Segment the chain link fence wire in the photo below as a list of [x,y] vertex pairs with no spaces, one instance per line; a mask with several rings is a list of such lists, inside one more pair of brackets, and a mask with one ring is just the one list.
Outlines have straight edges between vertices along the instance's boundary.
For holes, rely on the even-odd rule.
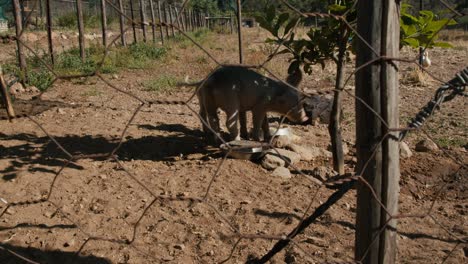
[[[443,229],[451,240],[452,248],[447,251],[442,262],[446,262],[460,245],[466,245],[466,238],[454,232],[452,227],[439,221],[435,212],[435,206],[452,183],[446,179],[431,198],[430,208],[418,208],[416,212],[391,215],[387,210],[368,182],[361,176],[368,163],[359,171],[334,176],[327,181],[319,181],[294,165],[290,165],[310,187],[309,193],[303,196],[308,197],[307,206],[301,212],[297,225],[293,228],[285,228],[277,233],[244,231],[245,223],[240,223],[224,213],[212,195],[214,186],[221,174],[229,174],[226,163],[228,155],[236,149],[227,144],[228,150],[217,163],[199,195],[192,195],[181,192],[174,194],[165,193],[163,187],[151,188],[146,179],[138,174],[138,168],[131,168],[120,159],[118,153],[124,146],[129,129],[135,119],[145,106],[163,102],[147,100],[120,86],[101,73],[105,59],[112,51],[113,46],[120,36],[116,36],[106,47],[102,58],[93,72],[81,74],[63,75],[59,74],[29,45],[22,40],[23,31],[15,39],[39,60],[53,75],[53,79],[48,88],[31,101],[31,106],[28,112],[20,117],[29,120],[60,150],[63,162],[55,172],[46,191],[34,199],[24,199],[20,196],[2,196],[0,201],[4,204],[0,213],[0,221],[10,215],[13,208],[26,208],[40,205],[53,209],[53,215],[57,215],[66,221],[65,225],[78,231],[76,235],[82,241],[73,255],[78,256],[97,250],[95,242],[115,244],[126,250],[132,250],[145,257],[151,262],[171,261],[154,252],[141,249],[144,244],[156,247],[167,242],[141,240],[141,232],[151,232],[158,225],[176,225],[182,228],[186,211],[201,205],[207,214],[199,217],[210,220],[220,239],[227,241],[231,246],[226,255],[221,257],[220,263],[232,261],[243,241],[273,241],[273,247],[265,249],[265,254],[261,256],[243,256],[244,260],[250,263],[266,263],[289,245],[303,252],[304,258],[298,262],[329,262],[304,247],[298,237],[314,224],[351,190],[357,181],[369,187],[375,198],[389,217],[387,223],[381,227],[379,234],[386,229],[389,221],[395,219],[413,221],[417,219],[431,219],[434,227]],[[65,146],[32,115],[36,107],[40,106],[45,92],[58,88],[54,85],[59,81],[69,82],[76,79],[93,76],[117,93],[126,96],[136,104],[125,122],[120,135],[115,141],[115,147],[103,154],[75,154]],[[138,215],[132,217],[128,222],[124,220],[115,229],[124,231],[125,235],[100,230],[99,226],[77,220],[69,211],[66,197],[61,197],[58,193],[65,190],[61,190],[60,180],[72,177],[79,183],[80,174],[66,174],[67,169],[78,166],[88,158],[104,163],[111,163],[115,165],[114,170],[121,174],[113,181],[129,181],[131,188],[136,188],[138,194],[127,195],[143,198],[139,205]],[[350,83],[355,73],[376,62],[385,61],[391,63],[412,64],[441,84],[434,97],[419,113],[414,113],[414,118],[403,128],[388,127],[383,118],[361,99],[348,90],[337,91],[354,99],[357,104],[362,104],[382,121],[382,125],[391,132],[400,131],[400,142],[410,133],[421,133],[430,139],[432,134],[424,129],[424,122],[452,99],[466,97],[466,87],[468,80],[468,68],[463,69],[450,81],[440,80],[427,69],[418,65],[418,58],[390,58],[374,52],[377,58],[356,69],[346,78],[344,88]],[[159,22],[154,26],[173,28],[204,52],[217,66],[212,72],[224,66],[218,59],[179,26],[180,17],[176,16],[171,23]],[[210,75],[209,75],[184,102],[171,102],[175,104],[181,104],[197,117],[222,143],[227,143],[194,108],[196,94]],[[284,4],[294,12],[303,17],[330,17],[342,21],[364,43],[363,38],[345,17],[319,13],[302,13],[286,0],[281,0]],[[11,257],[28,263],[39,263],[31,256],[17,251],[7,240],[0,242],[0,249],[9,253]],[[268,69],[268,64],[280,51],[281,42],[272,54],[260,65],[242,65],[247,68],[264,70],[276,79],[288,85]],[[466,165],[460,157],[454,157],[439,146],[443,151],[443,155],[453,160],[458,166],[455,174],[465,179]],[[43,224],[22,224],[11,227],[0,227],[0,232],[24,228],[41,229]],[[148,226],[149,211],[156,211],[166,218]],[[362,260],[354,260],[352,252],[346,252],[347,257],[336,257],[333,261],[358,263]],[[165,205],[181,203],[176,207],[180,212],[164,213]],[[323,202],[317,199],[326,189],[336,190]],[[452,13],[452,19],[465,15],[455,10],[445,2],[440,0]],[[115,13],[120,15],[120,9],[110,0],[105,0]],[[269,141],[268,145],[283,161],[288,161]],[[134,21],[126,14],[122,14],[129,24],[142,22]],[[130,199],[117,201],[125,205],[135,203]],[[323,245],[319,248],[323,251],[334,251],[331,247]],[[181,5],[181,10],[187,7],[188,0]],[[279,128],[284,123],[284,117],[279,123]],[[76,185],[77,190],[84,185]],[[381,142],[390,135],[386,134]],[[372,51],[371,44],[366,44]],[[105,257],[105,253],[97,252]],[[371,156],[375,155],[377,147]]]

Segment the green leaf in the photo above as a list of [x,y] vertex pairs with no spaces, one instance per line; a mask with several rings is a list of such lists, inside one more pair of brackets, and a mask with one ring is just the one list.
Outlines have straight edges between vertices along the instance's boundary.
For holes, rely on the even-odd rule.
[[345,12],[347,8],[345,7],[347,6],[337,5],[339,4],[334,4],[329,6],[328,5],[328,10],[332,12],[333,13],[337,14],[341,14]]
[[453,48],[453,45],[449,44],[451,43],[443,42],[436,42],[435,41],[434,46],[444,48]]
[[405,44],[410,46],[414,48],[418,48],[420,45],[418,40],[413,38],[406,38],[408,39],[404,39],[401,41]]
[[278,34],[279,28],[281,27],[283,23],[287,21],[289,18],[289,14],[287,13],[282,13],[279,17],[274,28],[274,30],[276,34],[273,35],[277,36]]
[[409,14],[402,14],[401,19],[402,23],[406,25],[418,24],[419,22],[419,20],[415,17]]
[[271,5],[267,8],[266,13],[266,21],[270,23],[273,23],[273,21],[276,15],[276,9],[274,5]]
[[285,35],[289,34],[290,30],[293,29],[297,22],[298,22],[299,18],[295,17],[291,19],[285,27],[284,32]]

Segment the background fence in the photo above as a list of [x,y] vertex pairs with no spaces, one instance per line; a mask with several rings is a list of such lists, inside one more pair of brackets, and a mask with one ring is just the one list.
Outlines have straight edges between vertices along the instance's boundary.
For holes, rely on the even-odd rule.
[[[151,188],[145,175],[139,175],[137,169],[119,158],[118,151],[129,146],[124,144],[127,140],[126,136],[131,125],[144,106],[155,102],[137,95],[133,92],[122,88],[101,72],[105,58],[113,49],[120,36],[110,39],[105,46],[104,57],[92,72],[82,74],[62,75],[54,71],[53,65],[41,60],[53,75],[51,86],[58,81],[68,81],[86,76],[94,76],[118,93],[136,102],[136,108],[130,111],[124,127],[111,150],[94,154],[72,152],[31,115],[24,115],[55,144],[63,157],[63,162],[55,172],[46,191],[41,192],[39,199],[24,199],[13,192],[8,196],[1,195],[1,200],[4,204],[0,219],[15,218],[15,209],[44,204],[53,209],[50,216],[59,215],[61,220],[59,224],[63,227],[76,229],[80,236],[79,243],[73,247],[73,254],[76,258],[86,249],[92,253],[96,246],[95,241],[119,245],[136,252],[155,262],[166,261],[157,251],[146,252],[140,249],[142,244],[159,245],[166,242],[141,240],[143,228],[146,233],[156,232],[158,223],[152,223],[149,214],[153,209],[165,217],[161,225],[177,225],[174,229],[185,228],[183,220],[190,217],[208,219],[208,225],[219,224],[214,227],[218,240],[227,240],[231,247],[226,255],[215,260],[222,262],[231,261],[242,241],[273,241],[274,246],[269,243],[264,255],[248,258],[242,255],[239,259],[254,263],[265,263],[290,244],[304,253],[303,261],[329,262],[304,247],[298,237],[322,216],[357,184],[360,198],[357,208],[361,218],[357,225],[357,252],[354,257],[352,251],[346,256],[332,260],[351,262],[378,263],[394,263],[396,255],[396,233],[398,229],[397,221],[431,218],[434,226],[442,228],[452,242],[442,261],[446,262],[460,245],[466,245],[466,238],[453,231],[453,227],[442,223],[435,216],[434,205],[450,185],[466,183],[466,164],[463,157],[455,157],[439,146],[442,155],[450,158],[458,165],[453,174],[462,179],[444,182],[434,188],[438,190],[430,197],[430,208],[419,208],[410,213],[397,213],[395,199],[390,200],[388,190],[397,195],[399,188],[385,189],[392,181],[398,183],[399,172],[398,163],[398,143],[409,133],[421,133],[430,138],[430,133],[420,129],[424,122],[440,107],[452,100],[466,97],[465,89],[468,81],[468,69],[463,69],[450,80],[442,80],[435,94],[421,112],[416,113],[407,126],[400,127],[394,116],[380,105],[389,97],[393,98],[392,107],[397,107],[397,83],[385,84],[386,92],[380,92],[382,82],[396,79],[384,74],[388,71],[396,73],[404,63],[415,65],[430,76],[431,72],[418,64],[419,58],[401,58],[395,48],[398,44],[392,34],[397,34],[397,28],[390,28],[398,17],[397,1],[383,1],[384,5],[380,6],[371,1],[356,1],[355,5],[358,9],[358,28],[346,20],[346,15],[333,17],[344,24],[359,38],[357,54],[359,63],[340,88],[346,87],[353,76],[357,73],[357,85],[373,76],[374,83],[366,83],[357,87],[356,95],[345,89],[329,90],[354,99],[358,107],[356,118],[366,121],[373,120],[374,126],[365,130],[372,134],[357,134],[358,163],[355,171],[348,169],[345,174],[335,176],[322,182],[312,178],[309,173],[291,165],[310,189],[299,199],[307,199],[307,206],[301,210],[298,223],[292,228],[287,226],[275,232],[269,231],[250,232],[241,219],[227,216],[217,200],[219,194],[213,190],[222,173],[228,174],[236,168],[226,169],[227,155],[236,149],[232,148],[215,164],[197,196],[182,192],[168,194],[155,187]],[[57,184],[61,179],[69,177],[64,170],[81,162],[87,166],[90,159],[114,164],[111,170],[121,172],[115,181],[121,181],[145,196],[139,210],[131,214],[131,219],[120,222],[127,227],[127,235],[116,235],[108,231],[102,233],[98,228],[83,221],[76,221],[66,198],[54,196],[65,189]],[[148,22],[148,26],[165,27],[167,37],[170,30],[178,31],[182,36],[194,41],[185,31],[191,27],[189,22],[180,21],[187,1],[185,1],[171,19]],[[388,44],[382,48],[380,41],[367,34],[366,27],[375,25],[365,20],[365,13],[377,12],[384,10],[376,16],[386,33],[377,32]],[[1,249],[9,253],[9,257],[31,263],[37,263],[27,251],[19,250],[9,243],[9,238],[0,243]],[[138,14],[120,13],[116,5],[111,5],[117,17],[124,15],[127,27],[122,29],[123,33],[133,26],[141,26],[144,33],[145,19],[137,20]],[[40,223],[25,223],[20,215],[16,225],[2,227],[1,232],[25,228],[38,229],[45,227]],[[251,69],[261,69],[275,76],[268,68],[268,62],[278,54],[279,48],[261,65],[243,65]],[[303,17],[330,17],[329,14],[301,12],[285,2],[292,11]],[[181,103],[194,115],[201,118],[197,110],[193,109],[194,93]],[[15,37],[20,47],[35,53],[33,49],[22,41],[23,30],[19,28]],[[366,85],[373,85],[384,99],[371,97]],[[31,102],[31,114],[35,107],[39,106],[47,89]],[[218,65],[216,69],[223,66],[216,57],[199,44],[195,43]],[[123,192],[114,195],[124,196],[123,203],[128,204],[138,198]],[[333,190],[324,202],[317,200],[318,194],[328,189]],[[105,201],[93,202],[92,211],[101,211]],[[192,213],[196,204],[203,205],[203,214]],[[393,173],[388,168],[382,180],[375,180],[389,165],[393,166]],[[180,202],[182,206],[175,206],[166,212],[164,206]],[[324,251],[330,250],[330,241],[319,247]],[[282,159],[288,160],[276,150],[272,141],[269,145]],[[92,189],[97,186],[90,180],[85,186]],[[174,247],[183,251],[185,246],[178,244]],[[452,10],[454,17],[465,15]],[[367,218],[371,211],[377,218]],[[204,120],[210,131],[215,130]],[[390,154],[381,154],[390,149]]]

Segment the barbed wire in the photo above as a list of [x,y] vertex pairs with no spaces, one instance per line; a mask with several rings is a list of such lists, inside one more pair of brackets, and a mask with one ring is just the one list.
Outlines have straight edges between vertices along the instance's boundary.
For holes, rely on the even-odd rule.
[[[324,214],[358,183],[365,185],[386,215],[386,221],[379,230],[362,258],[350,262],[361,263],[382,232],[389,228],[389,223],[394,219],[430,218],[451,237],[456,241],[456,245],[450,250],[443,261],[445,262],[460,244],[467,243],[466,238],[460,237],[433,215],[435,203],[447,188],[448,182],[444,183],[437,191],[427,211],[420,213],[392,215],[367,180],[362,177],[382,143],[390,137],[392,132],[400,132],[400,141],[411,131],[421,130],[429,137],[431,136],[421,128],[424,121],[444,102],[451,100],[457,96],[466,96],[465,91],[468,79],[468,68],[463,70],[453,79],[445,83],[417,63],[418,59],[394,58],[383,56],[372,47],[346,19],[346,15],[339,16],[321,13],[303,13],[285,0],[280,1],[301,17],[311,17],[332,18],[342,22],[374,53],[375,57],[353,71],[345,81],[344,88],[351,80],[353,75],[376,62],[385,62],[394,64],[397,62],[415,64],[421,70],[443,85],[438,89],[434,98],[415,117],[405,128],[393,128],[386,123],[384,118],[363,100],[349,90],[332,89],[317,94],[337,92],[346,94],[374,114],[388,131],[374,148],[368,160],[359,172],[349,172],[344,175],[336,175],[325,181],[316,180],[293,164],[289,166],[314,187],[297,225],[291,231],[283,230],[283,234],[254,234],[242,232],[238,224],[224,214],[210,198],[214,183],[219,177],[229,155],[236,149],[225,141],[191,104],[196,104],[193,100],[205,83],[218,68],[229,66],[219,62],[216,57],[184,31],[180,26],[180,15],[186,7],[189,0],[183,2],[176,17],[169,23],[160,21],[156,23],[133,20],[109,0],[104,1],[133,25],[146,25],[173,28],[204,52],[216,65],[212,71],[198,86],[187,100],[147,100],[119,87],[100,73],[112,46],[122,35],[117,36],[105,47],[103,56],[93,73],[66,75],[60,75],[32,48],[21,38],[25,28],[15,38],[18,43],[30,51],[54,76],[48,88],[52,88],[58,79],[68,81],[78,78],[94,76],[117,92],[135,100],[138,104],[125,124],[115,146],[108,153],[96,154],[74,154],[61,144],[33,115],[35,108],[43,103],[42,98],[47,89],[43,91],[32,101],[29,111],[21,116],[26,118],[42,131],[67,158],[54,175],[47,191],[40,199],[16,201],[0,197],[5,206],[0,213],[0,220],[11,207],[46,203],[54,207],[57,213],[67,220],[86,237],[75,253],[79,255],[91,241],[100,241],[114,243],[130,247],[155,261],[160,261],[154,255],[138,247],[134,242],[138,240],[137,232],[151,209],[156,206],[157,202],[187,202],[191,207],[195,204],[203,204],[228,227],[231,233],[227,234],[220,232],[220,238],[235,239],[229,254],[221,263],[231,260],[237,248],[242,240],[261,240],[276,241],[275,245],[264,255],[247,261],[249,263],[265,263],[290,244],[302,251],[311,261],[315,258],[295,240],[295,237],[301,234],[312,224],[316,223],[317,219]],[[121,149],[130,126],[144,106],[149,106],[153,104],[169,104],[186,106],[220,141],[226,144],[227,150],[217,164],[205,187],[202,195],[198,196],[158,194],[138,178],[135,173],[125,166],[119,158],[117,152]],[[151,196],[151,200],[146,204],[136,220],[131,226],[131,236],[124,239],[112,235],[105,237],[97,235],[97,230],[90,230],[63,210],[64,205],[52,200],[52,194],[58,191],[57,182],[69,165],[80,160],[99,158],[115,162],[119,170],[125,171],[125,175]],[[239,65],[246,68],[263,69],[272,77],[306,96],[311,96],[285,82],[267,68],[267,64],[277,55],[283,42],[279,42],[273,53],[260,65]],[[8,243],[1,243],[0,248],[18,258],[29,263],[38,263],[10,249]],[[337,190],[312,211],[313,206],[317,201],[319,195],[325,188]],[[270,139],[267,148],[273,150],[284,162],[290,162],[278,150]],[[442,3],[454,13],[453,17],[459,17],[460,13],[441,0]],[[466,165],[455,159],[460,166],[455,173],[459,173]],[[285,116],[279,122],[278,128],[284,124]],[[75,107],[90,107],[83,105],[76,105]],[[124,33],[129,30],[130,26],[125,29]],[[35,4],[33,10],[37,9]],[[26,19],[30,19],[30,14]]]

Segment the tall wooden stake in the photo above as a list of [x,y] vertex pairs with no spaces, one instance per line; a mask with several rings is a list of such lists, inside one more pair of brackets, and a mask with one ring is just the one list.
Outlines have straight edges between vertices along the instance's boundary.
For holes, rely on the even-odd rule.
[[172,36],[176,36],[175,35],[174,27],[172,26],[174,22],[173,19],[172,10],[171,5],[168,5],[169,21],[170,25],[171,23],[170,29],[171,27]]
[[143,33],[143,41],[146,42],[147,40],[146,23],[146,6],[144,0],[139,0],[140,10],[141,26]]
[[80,52],[80,56],[83,63],[84,62],[86,58],[85,50],[84,31],[83,13],[82,8],[82,1],[80,0],[76,0],[76,8],[77,12],[78,28],[79,34],[78,36]]
[[243,62],[243,58],[242,39],[242,20],[241,9],[242,9],[240,0],[237,0],[237,11],[238,29],[238,37],[239,55],[239,63],[242,64]]
[[160,1],[157,1],[158,9],[158,14],[160,26],[159,25],[160,34],[162,45],[164,45],[164,40],[163,27],[161,23],[163,22],[163,19],[161,11],[161,6]]
[[138,39],[137,41],[136,26],[134,15],[133,0],[129,0],[131,14],[132,24],[133,35],[134,39],[134,43],[137,43]]
[[106,47],[107,47],[107,24],[106,7],[106,0],[101,0],[101,18],[102,32],[102,36],[103,46]]
[[[399,149],[397,132],[390,132],[378,117],[363,104],[356,101],[356,143],[358,162],[356,171],[360,172],[365,164],[369,162],[362,176],[368,182],[379,199],[391,215],[396,215],[398,210],[399,178]],[[365,264],[389,264],[395,262],[396,254],[396,219],[391,220],[380,233],[380,231],[390,217],[375,199],[372,193],[366,185],[359,182],[357,188],[356,248],[355,259]],[[357,31],[372,47],[378,54],[370,50],[362,41],[358,41],[357,48],[356,66],[358,67],[380,56],[399,57],[399,22],[397,1],[393,0],[374,1],[370,0],[360,0],[357,5]],[[364,100],[376,113],[380,114],[384,121],[392,128],[398,127],[398,87],[396,63],[387,60],[383,60],[372,64],[359,71],[356,75],[356,96]],[[382,145],[378,144],[387,133]]]
[[19,66],[21,71],[24,76],[23,83],[27,82],[27,77],[26,60],[23,47],[21,43],[21,34],[23,26],[22,22],[21,7],[19,1],[20,0],[13,0],[14,12],[15,21],[17,44],[18,58]]
[[168,23],[167,10],[167,6],[165,2],[163,5],[163,11],[164,21],[166,25],[165,27],[166,35],[169,39],[169,29],[167,25]]
[[46,23],[47,31],[48,47],[52,65],[56,64],[55,63],[54,53],[52,35],[52,22],[51,15],[50,0],[46,0]]
[[156,43],[156,35],[155,16],[153,0],[149,0],[150,6],[150,11],[152,22],[152,30],[153,42]]
[[125,21],[124,10],[122,0],[118,0],[119,7],[120,13],[119,20],[121,36],[120,35],[122,46],[126,46],[125,30],[125,26],[124,21]]

